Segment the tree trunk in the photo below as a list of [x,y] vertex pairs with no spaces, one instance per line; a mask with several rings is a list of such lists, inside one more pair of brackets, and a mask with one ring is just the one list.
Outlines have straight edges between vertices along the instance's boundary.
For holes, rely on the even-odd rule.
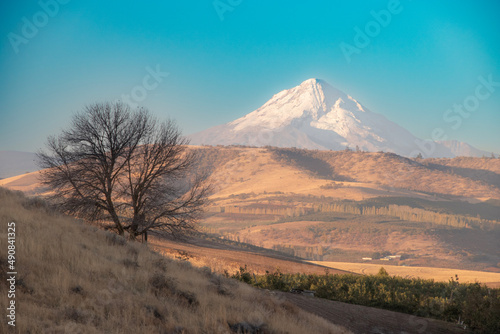
[[125,231],[124,230],[119,218],[114,209],[115,208],[111,208],[109,211],[109,212],[116,227],[119,235],[123,236]]

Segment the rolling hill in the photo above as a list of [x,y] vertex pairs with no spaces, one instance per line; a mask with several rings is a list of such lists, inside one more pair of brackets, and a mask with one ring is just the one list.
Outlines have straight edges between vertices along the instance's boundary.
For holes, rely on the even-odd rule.
[[[195,150],[198,155],[199,164],[198,168],[209,172],[214,183],[217,187],[213,198],[219,198],[231,194],[277,192],[324,196],[329,196],[340,199],[360,200],[380,196],[397,196],[444,200],[454,199],[474,202],[485,201],[489,199],[500,200],[500,159],[460,157],[454,158],[409,159],[392,153],[377,152],[325,151],[273,147],[255,148],[236,146],[227,147],[191,146],[190,149]],[[39,194],[45,191],[40,185],[37,178],[38,172],[31,172],[0,180],[0,185],[15,189]],[[328,187],[337,181],[338,187]]]
[[[0,216],[2,220],[16,222],[16,262],[16,326],[8,331],[15,333],[120,333],[128,332],[161,333],[359,333],[401,330],[409,333],[422,327],[433,332],[460,333],[466,332],[453,323],[380,309],[287,293],[261,290],[214,273],[207,267],[195,269],[184,259],[169,260],[152,251],[144,244],[130,243],[114,234],[102,231],[74,219],[56,214],[40,199],[32,198],[0,188]],[[190,256],[177,247],[186,247],[185,243],[173,243],[157,240],[150,246],[160,252],[177,250],[179,255]],[[210,246],[212,253],[207,253],[207,242],[200,241],[201,253],[210,256],[233,253],[239,250],[219,244],[219,253],[213,253],[216,247]],[[323,268],[296,261],[293,272],[322,274]],[[246,258],[239,259],[240,263],[265,258],[265,254],[258,255],[253,252],[246,252]],[[6,280],[7,262],[3,259],[0,263],[2,281]],[[7,248],[6,232],[0,232],[0,247]],[[0,284],[0,293],[7,295],[7,285]],[[0,307],[7,308],[7,298],[0,299]],[[0,330],[7,332],[7,324],[3,321]],[[273,265],[271,257],[261,264]],[[330,273],[345,273],[331,269]],[[362,316],[363,321],[352,321]],[[280,265],[287,261],[282,257]],[[233,261],[238,259],[231,255]]]

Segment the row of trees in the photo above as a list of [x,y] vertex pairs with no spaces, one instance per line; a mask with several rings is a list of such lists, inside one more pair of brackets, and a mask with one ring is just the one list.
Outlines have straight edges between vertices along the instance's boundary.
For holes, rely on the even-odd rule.
[[325,254],[325,249],[322,245],[308,246],[300,246],[289,244],[279,244],[277,245],[273,245],[272,249],[281,253],[287,254],[292,256],[310,260],[317,261],[322,261]]
[[472,217],[441,213],[412,207],[404,205],[397,205],[393,204],[386,207],[377,207],[373,206],[369,207],[338,202],[340,203],[320,204],[314,204],[311,206],[284,206],[280,207],[274,206],[263,205],[240,206],[230,206],[216,207],[210,210],[214,212],[244,214],[261,214],[285,217],[299,217],[314,213],[328,213],[333,212],[367,216],[374,215],[395,217],[404,221],[421,222],[450,226],[458,228],[472,227],[483,228],[495,228],[499,222],[482,219],[478,217]]
[[413,208],[402,204],[402,206],[393,204],[386,207],[368,207],[337,203],[332,204],[321,204],[314,206],[314,212],[334,212],[349,213],[359,215],[378,215],[395,217],[405,221],[422,222],[426,222],[441,225],[445,225],[459,228],[470,227],[493,227],[499,222],[486,220],[476,217],[468,217],[459,215],[445,214],[417,208]]
[[262,214],[267,215],[271,215],[289,217],[299,217],[312,212],[312,209],[304,207],[290,207],[282,206],[284,207],[268,206],[226,206],[222,207],[219,207],[210,211],[215,212],[227,213],[248,214],[253,214],[258,215]]

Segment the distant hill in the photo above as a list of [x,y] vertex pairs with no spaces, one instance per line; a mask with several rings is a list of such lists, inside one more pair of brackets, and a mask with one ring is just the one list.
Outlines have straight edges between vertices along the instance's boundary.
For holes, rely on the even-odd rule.
[[477,158],[410,159],[391,153],[383,153],[344,151],[327,151],[281,148],[209,147],[195,148],[200,155],[199,163],[212,171],[212,178],[218,186],[215,197],[245,193],[279,192],[321,196],[330,196],[341,199],[360,200],[380,196],[397,196],[427,198],[485,200],[492,198],[500,200],[500,159]]
[[406,254],[400,265],[442,267],[496,271],[500,270],[500,250],[498,242],[500,235],[500,207],[496,204],[500,197],[500,159],[463,157],[435,159],[410,159],[391,153],[382,153],[343,151],[322,151],[284,148],[202,147],[197,149],[200,155],[201,168],[209,169],[216,188],[210,213],[201,224],[211,231],[229,238],[309,259],[355,262],[365,257],[376,258],[377,254]]
[[[266,148],[191,146],[198,154],[199,168],[208,171],[216,187],[214,198],[249,193],[280,192],[319,196],[329,196],[339,199],[361,200],[380,196],[411,197],[429,199],[483,201],[490,199],[500,200],[500,159],[463,157],[436,159],[410,159],[391,153],[382,153],[346,151],[327,151],[281,148]],[[0,180],[0,185],[34,194],[45,191],[39,184],[38,173],[31,173]]]
[[0,151],[0,179],[6,178],[26,173],[35,171],[39,169],[35,161],[36,157],[35,153],[28,152],[12,151]]

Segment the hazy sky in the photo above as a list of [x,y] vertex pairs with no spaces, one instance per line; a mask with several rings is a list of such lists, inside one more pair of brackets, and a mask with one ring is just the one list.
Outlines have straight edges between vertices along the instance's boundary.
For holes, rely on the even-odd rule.
[[496,1],[292,1],[209,0],[199,1],[110,1],[76,0],[4,1],[0,5],[0,102],[0,150],[36,151],[48,135],[57,133],[68,124],[71,115],[88,103],[120,99],[125,93],[133,103],[138,102],[162,118],[173,117],[186,134],[231,121],[259,107],[278,91],[292,87],[309,78],[321,78],[355,98],[370,109],[405,127],[419,137],[430,138],[433,130],[439,127],[448,138],[467,142],[481,149],[500,153],[500,2]]

